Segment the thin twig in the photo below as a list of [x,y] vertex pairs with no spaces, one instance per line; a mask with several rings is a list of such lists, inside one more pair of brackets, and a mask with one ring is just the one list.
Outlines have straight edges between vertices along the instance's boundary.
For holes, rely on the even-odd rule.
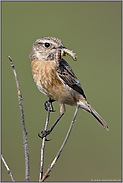
[[[43,176],[43,169],[44,159],[44,155],[45,141],[46,137],[43,137],[42,144],[41,153],[41,157],[40,170],[39,179],[39,181],[40,183]],[[45,131],[47,130],[48,125],[49,121],[50,113],[49,107],[48,106],[47,119],[46,117]]]
[[41,181],[43,182],[47,177],[49,173],[52,169],[56,162],[60,156],[63,149],[69,137],[71,131],[74,123],[75,121],[76,116],[79,108],[79,105],[78,105],[74,114],[73,119],[69,128],[68,132],[64,141],[61,147],[56,156],[52,162],[49,166],[48,169],[43,177]]
[[21,93],[19,84],[17,76],[13,62],[10,56],[8,56],[9,60],[10,60],[11,66],[13,70],[17,86],[18,96],[19,104],[21,115],[21,120],[23,132],[23,138],[24,142],[23,142],[25,153],[25,181],[28,182],[29,182],[29,160],[28,145],[27,138],[27,134],[25,126],[24,113],[23,108],[23,104],[22,100],[23,100]]
[[2,155],[1,153],[1,158],[5,166],[10,177],[13,182],[15,182],[15,181],[9,168],[5,160]]

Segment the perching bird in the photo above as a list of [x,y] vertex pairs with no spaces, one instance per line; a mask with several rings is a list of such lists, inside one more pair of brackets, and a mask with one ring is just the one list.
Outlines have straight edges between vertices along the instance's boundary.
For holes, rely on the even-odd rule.
[[[57,50],[65,48],[61,40],[57,38],[53,37],[42,37],[44,38],[37,39],[34,44],[29,57],[31,60],[31,64],[33,77],[36,84],[40,92],[44,94],[49,97],[49,101],[48,101],[51,107],[51,111],[53,110],[52,103],[53,101],[57,101],[59,103],[60,107],[60,114],[58,118],[54,124],[49,131],[42,132],[43,134],[41,137],[47,136],[53,129],[54,127],[63,115],[65,112],[65,104],[72,106],[77,106],[78,104],[80,108],[88,112],[97,119],[98,122],[108,131],[108,127],[106,123],[102,118],[91,106],[87,101],[87,100],[82,87],[80,83],[68,63],[61,57],[60,56],[59,63],[60,64],[57,64],[55,55]],[[47,102],[46,104],[45,103],[47,109]]]

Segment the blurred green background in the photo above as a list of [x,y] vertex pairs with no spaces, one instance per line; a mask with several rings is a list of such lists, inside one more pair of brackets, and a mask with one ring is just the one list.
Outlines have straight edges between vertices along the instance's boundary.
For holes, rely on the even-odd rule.
[[[24,181],[25,177],[25,170],[24,153],[22,131],[20,111],[18,101],[16,85],[13,72],[9,61],[7,55],[11,56],[14,62],[20,85],[23,98],[23,101],[26,127],[28,134],[28,139],[30,163],[30,181],[38,181],[39,177],[41,140],[37,135],[44,128],[46,116],[46,112],[44,108],[44,103],[48,98],[39,92],[33,80],[32,76],[29,56],[32,46],[36,39],[46,36],[50,36],[60,38],[68,49],[74,50],[79,61],[75,62],[68,56],[64,57],[71,66],[83,87],[86,95],[89,102],[105,120],[109,127],[109,131],[104,130],[93,117],[89,113],[79,110],[78,115],[69,139],[59,159],[51,172],[50,176],[46,181],[95,181],[99,180],[108,181],[121,181],[121,6],[121,2],[1,2],[2,14],[2,105],[2,153],[9,166],[16,181]],[[73,116],[75,108],[67,106],[67,110],[64,116],[49,137],[53,140],[46,142],[44,165],[44,173],[56,155],[64,139],[67,132]],[[49,128],[59,115],[59,105],[55,101],[54,106],[56,112],[51,114]],[[2,162],[2,181],[11,181]]]

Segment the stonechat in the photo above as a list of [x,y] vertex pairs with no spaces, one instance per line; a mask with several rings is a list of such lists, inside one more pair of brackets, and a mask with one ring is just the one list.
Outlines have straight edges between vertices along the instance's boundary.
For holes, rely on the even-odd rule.
[[[65,112],[65,104],[72,106],[77,106],[78,104],[80,108],[88,112],[93,116],[94,116],[99,123],[108,131],[108,127],[106,123],[102,118],[91,106],[87,101],[84,91],[79,81],[75,75],[69,64],[62,58],[66,53],[71,56],[75,60],[77,59],[76,58],[73,52],[64,47],[62,42],[60,39],[53,37],[42,37],[44,38],[37,39],[33,45],[29,58],[31,59],[31,65],[33,78],[40,92],[49,97],[49,104],[51,104],[51,109],[49,110],[53,111],[52,103],[53,101],[57,101],[59,103],[60,107],[60,114],[54,124],[49,131],[43,132],[42,138],[47,135],[52,131],[54,127],[63,115]],[[59,55],[55,54],[57,53],[61,53]],[[57,57],[56,59],[56,55],[60,58],[58,59]],[[47,109],[47,106],[45,102],[45,106]],[[61,52],[58,51],[60,50]]]

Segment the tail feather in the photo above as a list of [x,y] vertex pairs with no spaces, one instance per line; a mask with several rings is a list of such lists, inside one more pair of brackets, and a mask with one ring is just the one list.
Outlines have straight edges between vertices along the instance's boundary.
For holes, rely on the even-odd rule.
[[97,120],[105,129],[109,131],[108,125],[106,123],[100,115],[91,107],[91,111],[89,112],[93,115],[91,116],[94,116]]
[[108,127],[108,126],[101,116],[94,110],[91,106],[84,98],[85,97],[82,97],[77,104],[78,106],[79,104],[80,108],[90,113],[91,113],[92,116],[95,117],[98,122],[107,130],[109,130]]

